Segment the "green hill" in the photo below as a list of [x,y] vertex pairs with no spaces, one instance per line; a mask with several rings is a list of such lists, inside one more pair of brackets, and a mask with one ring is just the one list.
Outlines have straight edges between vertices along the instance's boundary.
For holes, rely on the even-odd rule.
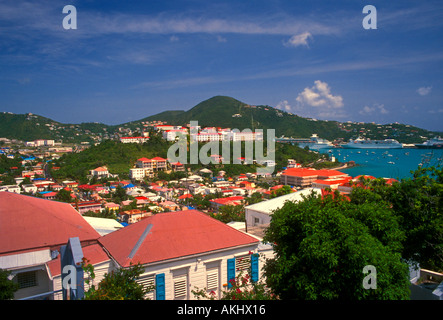
[[438,133],[403,124],[378,125],[371,123],[343,123],[336,121],[315,120],[301,117],[266,105],[252,106],[230,97],[222,96],[216,96],[200,103],[187,111],[169,111],[145,118],[143,121],[161,120],[174,125],[184,125],[189,124],[191,120],[197,121],[201,127],[212,126],[243,130],[247,128],[252,130],[259,129],[274,129],[277,137],[283,136],[298,138],[308,138],[315,133],[322,138],[332,141],[341,138],[346,141],[359,136],[375,139],[395,138],[404,143],[418,143],[424,140],[420,136],[432,137]]
[[315,133],[320,137],[331,141],[338,139],[348,140],[360,136],[372,139],[378,139],[393,138],[402,143],[421,143],[427,139],[421,137],[431,138],[439,133],[403,124],[391,124],[379,125],[371,123],[343,123],[335,121],[317,120],[302,117],[265,105],[252,106],[228,96],[215,96],[200,103],[187,111],[180,110],[166,111],[139,120],[112,126],[100,123],[65,124],[40,116],[29,114],[20,114],[0,113],[0,137],[27,141],[38,139],[51,139],[75,143],[83,141],[98,142],[109,139],[115,139],[117,134],[128,134],[120,129],[131,129],[134,133],[143,131],[143,122],[159,120],[175,125],[186,125],[193,121],[197,121],[201,127],[212,126],[243,130],[247,128],[254,130],[259,129],[274,129],[277,137],[283,136],[298,138],[308,138]]

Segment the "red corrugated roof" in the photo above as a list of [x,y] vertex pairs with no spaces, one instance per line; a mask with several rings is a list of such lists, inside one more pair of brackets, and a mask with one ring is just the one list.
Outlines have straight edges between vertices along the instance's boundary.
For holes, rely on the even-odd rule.
[[[112,256],[121,266],[126,267],[133,263],[139,262],[145,264],[160,261],[237,246],[257,243],[258,240],[196,210],[188,210],[184,211],[170,212],[157,214],[122,229],[113,232],[99,239],[99,241]],[[149,224],[152,224],[152,228],[140,246],[133,258],[129,260],[129,255],[139,239]]]
[[61,245],[65,245],[70,237],[79,237],[80,241],[97,240],[100,236],[89,224],[70,204],[61,202],[47,200],[29,196],[6,192],[0,192],[0,254],[40,248],[45,247],[56,247]]

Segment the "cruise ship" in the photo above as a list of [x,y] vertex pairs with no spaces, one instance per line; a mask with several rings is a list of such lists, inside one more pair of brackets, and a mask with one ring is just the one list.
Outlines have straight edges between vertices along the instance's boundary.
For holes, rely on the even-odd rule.
[[440,137],[435,137],[421,144],[416,144],[414,145],[418,148],[426,149],[443,148],[443,139]]
[[332,143],[329,141],[325,139],[320,138],[317,134],[313,134],[309,139],[307,138],[289,138],[285,137],[277,138],[275,140],[276,142],[296,144],[301,148],[305,148],[306,146],[311,150],[317,150],[325,148],[330,148],[334,147]]
[[343,148],[364,149],[398,149],[403,147],[403,145],[396,140],[392,139],[376,140],[357,138],[359,139],[352,140],[352,139],[346,144],[342,145]]

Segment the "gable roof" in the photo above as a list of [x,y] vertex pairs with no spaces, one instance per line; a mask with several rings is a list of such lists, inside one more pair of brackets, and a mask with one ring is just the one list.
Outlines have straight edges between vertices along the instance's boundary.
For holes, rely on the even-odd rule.
[[249,210],[260,212],[265,214],[272,215],[274,211],[282,207],[285,203],[287,201],[297,202],[303,199],[302,195],[306,197],[310,195],[312,191],[316,196],[321,195],[321,189],[317,188],[307,188],[302,190],[271,199],[256,203],[245,207],[246,213]]
[[[93,265],[110,260],[105,251],[97,244],[93,244],[82,248],[83,255],[86,260],[87,258],[87,263],[91,263]],[[61,276],[61,264],[60,260],[61,256],[59,254],[56,258],[46,263],[49,273],[51,279],[56,276]]]
[[123,267],[129,267],[131,262],[145,264],[223,249],[244,245],[258,243],[257,239],[233,228],[197,210],[188,210],[155,214],[136,223],[102,237],[99,241],[110,255]]
[[47,248],[56,247],[66,244],[70,237],[79,237],[80,241],[87,241],[99,239],[100,235],[89,224],[70,204],[66,203],[42,199],[30,196],[7,192],[0,192],[0,254],[4,254],[47,247]]

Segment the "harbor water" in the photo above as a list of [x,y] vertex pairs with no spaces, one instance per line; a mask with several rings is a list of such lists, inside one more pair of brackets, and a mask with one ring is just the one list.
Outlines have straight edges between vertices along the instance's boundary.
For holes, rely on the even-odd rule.
[[413,148],[393,149],[359,149],[330,148],[326,149],[320,149],[319,152],[328,154],[335,157],[338,161],[343,163],[353,161],[357,164],[357,166],[339,170],[353,177],[360,175],[369,175],[378,178],[393,178],[398,180],[412,177],[411,171],[416,170],[419,166],[428,167],[432,166],[443,165],[443,149],[417,149]]

